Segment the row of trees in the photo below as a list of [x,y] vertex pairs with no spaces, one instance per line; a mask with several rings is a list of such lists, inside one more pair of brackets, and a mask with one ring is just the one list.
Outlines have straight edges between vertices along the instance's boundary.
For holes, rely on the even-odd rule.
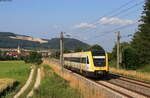
[[[135,69],[144,65],[146,65],[150,64],[150,0],[146,0],[145,3],[144,7],[144,11],[143,12],[140,20],[138,20],[142,23],[138,26],[138,30],[133,37],[133,40],[129,43],[121,43],[122,55],[122,67],[130,69]],[[111,52],[111,57],[109,57],[113,60],[116,60],[116,46],[115,46],[112,53]]]
[[14,60],[23,60],[27,63],[31,63],[36,65],[40,65],[42,62],[42,55],[40,53],[34,52],[30,52],[30,55],[25,56],[19,55],[16,56],[6,55],[6,52],[1,52],[0,50],[0,59],[1,61]]

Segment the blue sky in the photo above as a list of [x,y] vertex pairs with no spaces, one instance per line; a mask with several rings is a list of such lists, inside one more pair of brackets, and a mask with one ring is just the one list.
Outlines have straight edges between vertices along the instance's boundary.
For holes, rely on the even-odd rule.
[[[121,10],[117,8],[132,0],[12,0],[11,2],[7,1],[3,2],[1,0],[0,5],[0,11],[1,15],[0,22],[0,31],[3,31],[14,32],[18,34],[31,35],[29,36],[44,38],[51,38],[58,37],[59,32],[62,31],[71,34],[71,37],[77,38],[86,42],[90,44],[99,44],[103,46],[106,50],[111,51],[112,48],[114,44],[115,38],[115,33],[113,32],[106,35],[102,33],[107,33],[107,32],[112,30],[115,28],[122,26],[128,25],[132,24],[128,28],[115,30],[117,31],[121,31],[121,35],[123,36],[127,36],[129,34],[133,34],[137,29],[137,23],[134,22],[137,21],[141,15],[143,3],[140,4],[131,9],[126,12],[122,12],[117,16],[113,16],[113,14],[117,13],[117,11]],[[133,0],[129,5],[125,6],[122,10],[124,9],[130,8],[132,6],[144,0]],[[128,38],[124,37],[121,41],[128,41],[132,38]],[[116,9],[117,9],[111,13],[106,15],[105,14],[115,9]],[[94,23],[99,23],[96,25],[92,24]]]

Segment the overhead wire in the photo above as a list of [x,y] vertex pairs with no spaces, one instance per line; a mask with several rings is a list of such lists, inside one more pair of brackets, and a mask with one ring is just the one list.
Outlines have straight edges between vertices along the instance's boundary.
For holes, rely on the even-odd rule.
[[[116,32],[117,30],[124,29],[130,26],[130,27],[134,25],[133,24],[129,24],[127,25],[121,26],[112,30],[108,31],[100,32],[103,34],[92,37],[94,38],[94,40],[100,37],[104,37],[104,35],[105,35]],[[134,22],[137,23],[139,22]]]
[[115,14],[110,16],[111,17],[117,16],[133,8],[142,4],[143,2],[144,4],[144,1],[140,1],[142,2],[137,3],[132,6],[120,11],[119,12]]
[[[142,9],[138,9],[131,12],[126,14],[124,14],[124,18],[125,17],[130,15],[130,13],[134,13],[133,12],[141,10]],[[120,29],[118,30],[123,29],[124,29],[124,26],[122,27],[122,26],[115,29],[114,30]],[[92,32],[98,32],[98,29],[96,29]],[[133,25],[137,23],[138,23],[138,21],[134,23]],[[133,24],[129,24],[128,24],[129,26]],[[99,32],[102,33],[104,32]],[[125,25],[125,27],[126,27],[126,26]],[[128,27],[128,26],[127,25],[127,27]],[[107,30],[107,32],[108,32],[108,31]]]
[[[126,28],[132,25],[133,24],[131,24],[123,26],[122,26],[109,31],[104,32],[100,32],[100,33],[104,33],[99,36],[95,36],[93,37],[95,41],[95,37],[97,40],[98,37],[103,36],[106,34],[108,34],[114,32],[114,31]],[[136,3],[136,4],[132,6],[127,8],[128,9],[123,10],[123,12],[128,11],[129,10],[137,6],[138,6],[144,2],[145,1],[140,1],[142,2]],[[137,23],[139,22],[135,22],[134,24]],[[122,13],[122,12],[120,13],[119,11],[120,14],[119,15]],[[126,16],[128,15],[123,15]],[[139,9],[138,8],[138,10],[139,10]],[[117,14],[116,13],[116,15],[117,15]],[[94,27],[94,29],[95,29],[95,28]]]
[[[121,10],[123,8],[127,6],[137,0],[130,0],[130,1],[122,5],[116,9],[113,10],[108,13],[107,13],[101,17],[96,20],[96,22],[90,24],[96,25],[100,23],[98,22],[97,22],[100,18],[108,16],[112,15],[110,16],[112,17],[119,16],[120,15],[121,17],[121,14],[129,10],[134,8],[134,7],[138,6],[144,2],[145,1],[142,1],[131,6],[125,9]],[[119,29],[121,29],[131,26],[131,24],[123,26],[113,29],[114,30],[112,30],[101,32],[99,32],[103,34],[96,36],[94,36],[94,40],[98,38],[113,32]],[[90,28],[82,32],[79,33],[82,33],[92,31],[93,29],[97,29],[95,28]],[[77,36],[75,37],[79,37],[81,38],[79,39],[86,40],[81,37],[76,35]],[[115,13],[113,13],[117,11],[116,10],[120,12]],[[74,36],[75,36],[75,35],[71,34]]]
[[[142,2],[137,3],[132,6],[122,10],[117,13],[113,15],[110,16],[113,17],[118,16],[127,11],[137,6],[141,5],[144,1],[140,1]],[[82,33],[88,32],[96,28],[90,28],[84,31],[79,32]],[[97,22],[92,24],[92,23],[89,24],[96,25],[101,24],[99,23],[101,22]],[[97,21],[100,21],[98,20],[104,17],[106,16],[103,16],[100,18],[99,17]],[[134,0],[129,1],[131,2],[125,3],[128,4],[132,2],[132,1],[136,1]],[[122,7],[124,7],[123,5]]]

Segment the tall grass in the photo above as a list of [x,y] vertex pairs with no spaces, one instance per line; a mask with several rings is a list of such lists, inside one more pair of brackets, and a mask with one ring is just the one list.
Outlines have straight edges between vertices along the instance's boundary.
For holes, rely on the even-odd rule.
[[1,80],[3,78],[15,79],[19,84],[19,86],[12,92],[10,93],[9,91],[5,97],[6,98],[12,98],[12,97],[25,83],[28,78],[30,71],[30,65],[28,64],[26,64],[22,61],[0,61],[0,76]]
[[122,69],[110,68],[110,72],[114,73],[119,74],[130,77],[142,80],[150,81],[150,74],[146,72],[142,72],[133,70],[128,70]]
[[127,69],[126,69],[122,67],[119,68],[121,69],[117,69],[116,66],[116,61],[110,61],[109,66],[110,64],[110,72],[111,72],[123,75],[138,79],[149,81],[150,81],[150,64],[148,65],[144,65],[140,67],[133,70],[129,69],[131,70]]
[[45,77],[42,80],[42,82],[39,88],[40,89],[36,89],[34,94],[33,98],[80,98],[80,94],[79,91],[70,87],[69,88],[69,84],[68,81],[65,80],[60,77],[56,74],[52,70],[49,66],[44,66]]
[[85,81],[80,78],[77,77],[70,73],[65,72],[65,70],[62,74],[61,69],[61,67],[59,65],[58,60],[44,60],[44,63],[49,65],[55,72],[55,73],[63,78],[68,81],[69,81],[70,86],[74,88],[77,88],[82,94],[81,93],[81,98],[106,98],[105,93],[104,91],[99,89],[100,88],[95,87],[92,85],[90,85],[90,83]]
[[144,72],[146,72],[150,74],[150,64],[142,66],[141,67],[137,69],[137,71]]

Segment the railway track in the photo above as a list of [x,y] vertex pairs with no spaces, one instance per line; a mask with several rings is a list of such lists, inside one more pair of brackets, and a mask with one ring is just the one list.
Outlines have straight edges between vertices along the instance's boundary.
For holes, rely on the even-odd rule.
[[122,98],[150,98],[150,84],[149,82],[145,82],[143,81],[130,78],[118,75],[113,74],[109,74],[108,77],[101,79],[93,79],[85,77],[84,76],[79,74],[75,72],[73,72],[67,69],[64,69],[68,72],[75,75],[75,76],[79,77],[84,80],[87,81],[88,81],[94,85],[96,85],[97,88],[101,88],[103,90],[108,91],[107,94],[110,94],[109,98],[119,98],[117,97]]
[[111,75],[110,73],[109,78],[111,78],[106,81],[112,84],[116,85],[129,90],[133,92],[144,96],[148,98],[150,98],[150,83],[148,82],[143,81],[130,78],[118,75],[112,74]]
[[[88,78],[81,75],[73,72],[73,74],[75,74],[80,77],[85,78],[90,81],[96,83],[96,84],[104,87],[105,88],[110,90],[110,92],[114,93],[114,95],[113,97],[110,98],[115,98],[117,97],[114,97],[115,95],[116,94],[120,96],[122,97],[120,98],[150,98],[150,93],[149,95],[150,87],[149,83],[146,82],[146,83],[136,80],[123,77],[119,76],[116,77],[116,75],[114,76],[113,77],[111,73],[108,80],[108,78],[106,79],[95,79],[97,80],[89,78]],[[123,83],[119,81],[127,82],[125,83]],[[136,82],[133,82],[134,81]]]
[[99,83],[101,85],[102,84],[106,86],[119,93],[126,97],[131,98],[150,98],[150,96],[137,91],[131,89],[127,87],[122,86],[115,83],[110,82],[106,81],[99,81],[96,83]]
[[83,78],[86,78],[93,82],[97,83],[97,84],[109,89],[113,92],[114,92],[121,95],[124,98],[150,98],[150,83],[138,80],[127,78],[125,77],[112,74],[111,73],[108,80],[108,78],[106,79],[101,79],[103,80],[99,79],[93,80],[93,79],[85,77]]
[[109,76],[115,78],[115,76],[118,80],[122,80],[125,81],[139,85],[143,86],[144,87],[150,88],[150,82],[146,82],[144,81],[131,78],[130,78],[123,76],[114,74],[110,74]]

